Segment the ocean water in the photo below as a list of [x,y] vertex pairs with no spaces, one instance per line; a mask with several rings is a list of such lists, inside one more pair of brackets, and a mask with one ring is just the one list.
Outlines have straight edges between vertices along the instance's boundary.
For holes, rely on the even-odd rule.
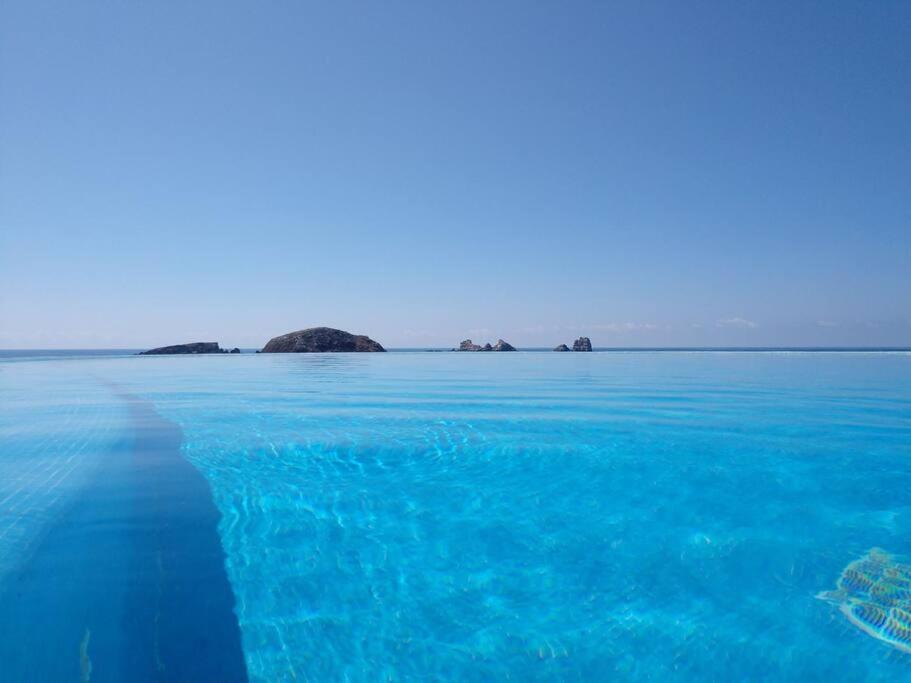
[[367,681],[488,680],[604,681],[911,680],[911,656],[858,628],[818,593],[832,590],[845,567],[874,548],[911,559],[911,357],[910,353],[678,352],[461,354],[423,353],[142,357],[6,357],[0,369],[0,681]]

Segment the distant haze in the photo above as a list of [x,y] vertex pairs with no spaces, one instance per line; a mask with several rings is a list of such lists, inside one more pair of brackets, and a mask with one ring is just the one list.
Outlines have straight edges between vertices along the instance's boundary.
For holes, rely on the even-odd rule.
[[466,337],[482,343],[502,338],[518,346],[555,346],[585,334],[598,346],[911,345],[911,2],[376,3],[218,2],[173,3],[43,2],[6,0],[0,14],[0,348],[141,348],[193,341],[219,341],[224,347],[261,347],[270,337],[304,327],[327,325],[369,335],[388,347],[453,346]]

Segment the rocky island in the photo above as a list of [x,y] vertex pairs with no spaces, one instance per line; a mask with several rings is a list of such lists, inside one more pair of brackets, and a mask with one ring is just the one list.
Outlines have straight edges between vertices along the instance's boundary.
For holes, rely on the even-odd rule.
[[306,353],[329,352],[385,352],[384,348],[377,342],[364,335],[354,335],[346,331],[325,327],[315,327],[288,333],[271,339],[262,349],[262,353]]
[[175,355],[198,354],[213,354],[240,353],[239,348],[234,348],[230,350],[220,348],[218,342],[196,342],[190,343],[161,347],[141,352],[136,355]]
[[453,351],[497,351],[501,352],[508,351],[516,351],[516,349],[510,344],[501,339],[493,346],[489,343],[486,343],[483,347],[474,343],[470,338],[461,342],[458,349],[453,349]]
[[572,351],[591,352],[592,350],[591,340],[587,337],[580,337],[574,342]]
[[567,352],[571,351],[584,352],[592,352],[591,340],[587,337],[579,337],[573,344],[572,350],[565,344],[561,344],[554,348],[553,351],[558,352]]

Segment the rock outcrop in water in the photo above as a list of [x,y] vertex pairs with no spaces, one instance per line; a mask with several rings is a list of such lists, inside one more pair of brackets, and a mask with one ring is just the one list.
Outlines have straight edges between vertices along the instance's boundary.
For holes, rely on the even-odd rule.
[[592,352],[592,347],[590,339],[587,337],[580,337],[574,342],[572,351]]
[[487,351],[499,352],[510,351],[516,351],[516,349],[510,344],[499,338],[496,345],[491,345],[490,343],[486,343],[483,347],[474,343],[470,338],[461,342],[458,349],[452,349],[455,351],[478,351],[482,352]]
[[558,352],[569,352],[572,350],[565,344],[560,344],[560,345],[554,348],[553,351]]
[[384,352],[385,350],[380,344],[364,335],[354,335],[346,331],[325,327],[315,327],[288,333],[271,339],[262,349],[262,353],[305,353],[328,352]]
[[[227,349],[220,349],[218,342],[198,342],[194,343],[190,343],[156,348],[139,353],[138,355],[172,355],[195,354],[213,354],[228,353]],[[235,351],[239,354],[239,349]]]

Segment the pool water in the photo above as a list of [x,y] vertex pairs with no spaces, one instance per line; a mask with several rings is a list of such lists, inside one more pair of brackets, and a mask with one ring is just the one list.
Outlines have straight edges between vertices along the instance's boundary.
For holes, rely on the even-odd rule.
[[171,681],[680,680],[911,680],[911,656],[858,628],[818,593],[831,590],[847,565],[876,547],[906,560],[911,554],[911,353],[708,352],[460,354],[404,353],[171,357],[14,358],[0,362],[0,679],[14,681]]

